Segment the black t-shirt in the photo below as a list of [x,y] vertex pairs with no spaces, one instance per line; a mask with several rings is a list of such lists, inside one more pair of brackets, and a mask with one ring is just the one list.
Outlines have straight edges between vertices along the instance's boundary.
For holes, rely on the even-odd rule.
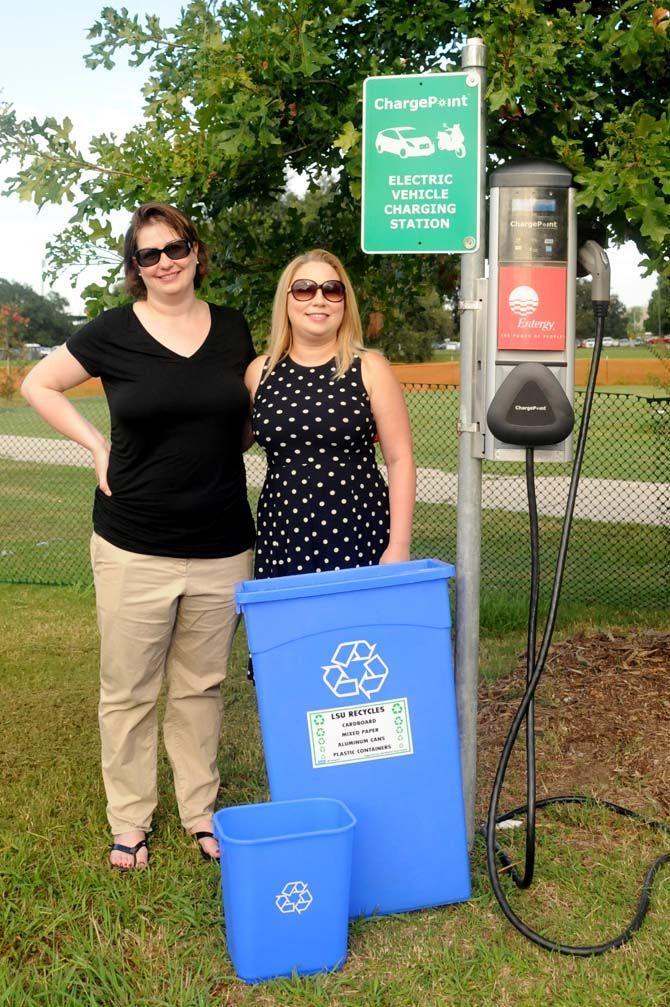
[[240,312],[210,304],[211,326],[203,345],[190,357],[180,356],[155,340],[142,325],[130,305],[102,313],[67,340],[67,348],[91,376],[101,376],[111,415],[111,453],[108,474],[111,498],[96,489],[93,516],[94,531],[114,545],[133,552],[182,558],[218,558],[237,554],[253,546],[254,526],[246,494],[246,479],[241,447],[244,423],[249,411],[249,398],[243,379],[246,367],[255,355],[248,327]]

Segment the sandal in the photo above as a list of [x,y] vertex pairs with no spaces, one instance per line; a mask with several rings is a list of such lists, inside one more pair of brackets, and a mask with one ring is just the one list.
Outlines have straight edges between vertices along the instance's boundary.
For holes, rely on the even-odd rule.
[[200,843],[200,839],[216,838],[211,831],[204,830],[191,833],[195,839],[196,839],[200,853],[204,860],[208,861],[212,861],[216,863],[220,863],[220,857],[214,856],[205,850]]
[[133,866],[125,867],[109,862],[112,869],[125,872],[136,869],[145,869],[148,865],[148,859],[146,863],[142,862],[138,863],[136,857],[138,851],[143,848],[149,848],[145,837],[133,846],[127,846],[119,843],[112,845],[110,852],[117,851],[130,855],[134,858]]

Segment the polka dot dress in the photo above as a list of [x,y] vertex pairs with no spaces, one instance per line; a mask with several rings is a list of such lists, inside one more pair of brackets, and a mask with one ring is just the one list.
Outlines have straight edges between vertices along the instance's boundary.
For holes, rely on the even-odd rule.
[[355,357],[349,370],[339,381],[334,378],[335,366],[333,361],[314,367],[299,365],[286,356],[257,388],[252,421],[255,438],[267,453],[268,471],[258,504],[255,576],[259,578],[376,565],[389,542],[389,514],[388,489],[377,467],[373,440],[376,432],[369,399],[362,380],[360,357]]

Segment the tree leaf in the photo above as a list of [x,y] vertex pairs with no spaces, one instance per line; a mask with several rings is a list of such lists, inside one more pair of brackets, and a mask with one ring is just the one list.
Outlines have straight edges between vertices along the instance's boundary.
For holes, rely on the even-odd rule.
[[360,140],[361,134],[356,128],[350,120],[344,124],[342,131],[333,142],[334,146],[339,148],[345,153],[349,152]]

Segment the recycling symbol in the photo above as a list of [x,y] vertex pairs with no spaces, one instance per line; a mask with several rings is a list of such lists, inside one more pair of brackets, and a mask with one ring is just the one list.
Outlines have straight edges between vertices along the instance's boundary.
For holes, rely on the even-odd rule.
[[275,898],[276,905],[280,912],[284,914],[295,913],[301,914],[307,910],[311,906],[313,899],[306,882],[300,881],[293,881],[285,884],[282,890]]
[[368,698],[380,691],[388,675],[389,668],[376,651],[376,644],[371,644],[364,640],[344,642],[338,645],[329,665],[322,666],[324,671],[323,680],[330,690],[339,698],[352,697],[361,694]]

